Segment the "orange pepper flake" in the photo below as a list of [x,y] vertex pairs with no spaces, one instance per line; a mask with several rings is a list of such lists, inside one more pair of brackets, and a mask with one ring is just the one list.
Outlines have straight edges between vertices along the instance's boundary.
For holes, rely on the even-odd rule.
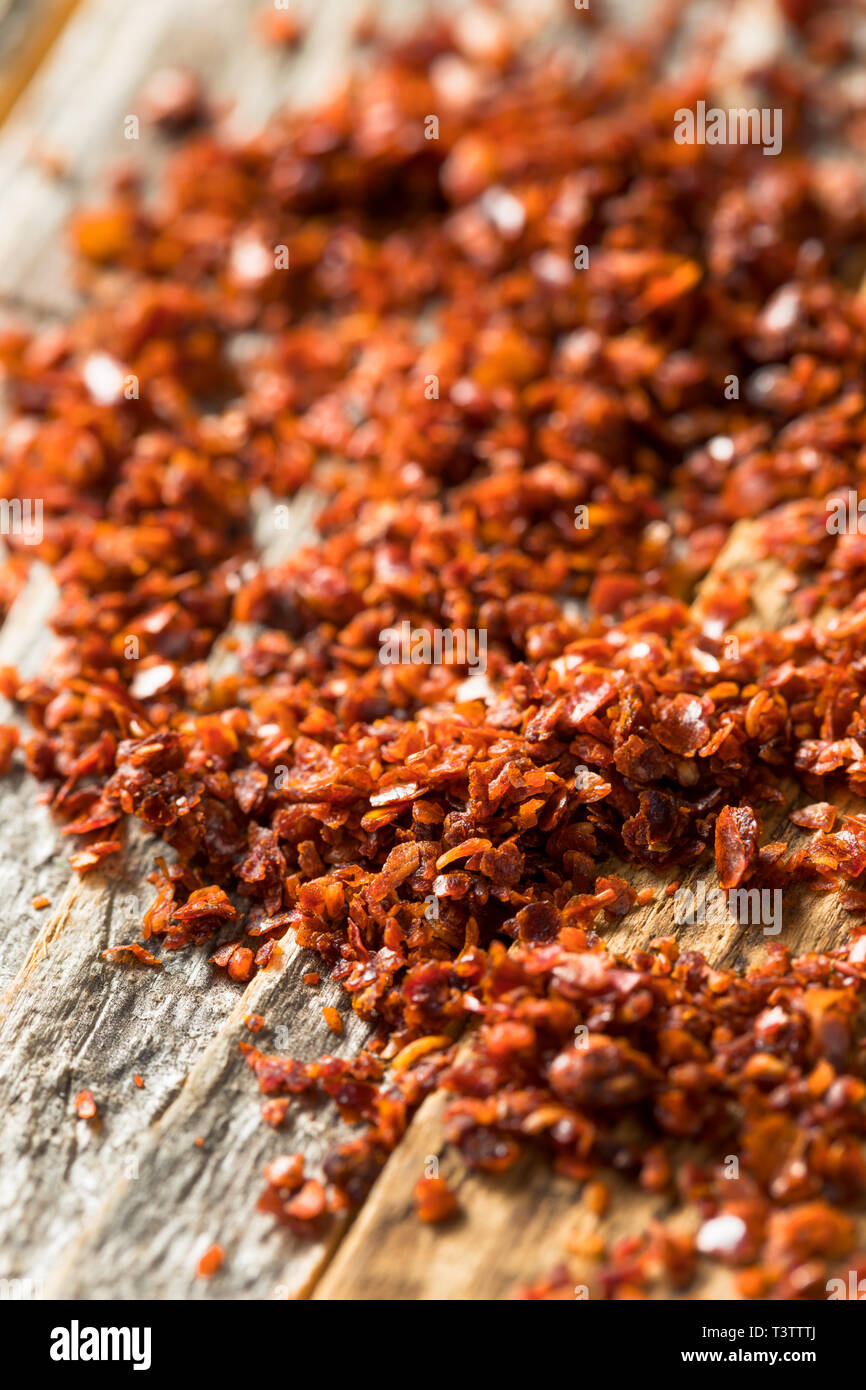
[[317,1179],[310,1179],[304,1183],[299,1192],[285,1204],[284,1213],[288,1218],[303,1222],[311,1222],[317,1220],[324,1212],[326,1208],[326,1194],[323,1186]]
[[449,1187],[445,1179],[441,1177],[423,1177],[414,1185],[413,1194],[418,1218],[428,1224],[437,1224],[450,1218],[458,1211],[458,1202],[456,1196]]
[[74,1100],[74,1105],[79,1118],[87,1120],[96,1118],[98,1115],[98,1109],[92,1092],[85,1089],[78,1093]]
[[142,1077],[138,1074],[133,1074],[133,1078],[135,1085],[139,1088],[144,1088],[144,1081]]
[[321,977],[318,972],[312,971],[304,974],[302,978],[304,983],[312,988],[320,984]]
[[19,730],[13,726],[7,725],[0,725],[0,775],[5,775],[10,767],[13,753],[19,742]]
[[279,1096],[264,1103],[261,1109],[262,1120],[276,1129],[284,1122],[289,1104],[288,1098]]
[[153,953],[149,951],[138,942],[124,943],[107,949],[101,953],[104,960],[111,960],[114,956],[127,954],[147,965],[161,968],[162,963]]
[[224,1262],[224,1252],[220,1244],[212,1244],[204,1253],[198,1261],[197,1272],[198,1277],[206,1278],[210,1277],[218,1271]]
[[34,897],[31,901],[31,905],[33,909],[38,910],[43,909],[50,906],[51,901],[49,897],[43,893]]
[[228,963],[228,975],[237,982],[248,982],[253,970],[254,960],[254,953],[250,948],[242,947],[237,947],[232,953]]
[[272,1161],[266,1166],[264,1174],[267,1183],[272,1187],[282,1190],[295,1191],[302,1186],[304,1179],[304,1155],[299,1153],[288,1155],[282,1155]]
[[343,1020],[336,1008],[329,1006],[322,1007],[322,1015],[330,1031],[335,1034],[342,1034],[343,1030]]
[[255,1033],[261,1031],[264,1025],[265,1021],[263,1016],[257,1013],[253,1013],[246,1016],[244,1020],[245,1026],[251,1031]]
[[610,1201],[610,1190],[605,1182],[599,1180],[588,1183],[585,1189],[584,1198],[588,1207],[595,1215],[602,1216],[607,1211]]
[[100,864],[104,858],[120,851],[122,847],[121,841],[116,839],[95,842],[86,848],[75,852],[69,856],[69,862],[72,868],[81,873],[88,872]]
[[272,5],[256,16],[256,25],[263,40],[273,46],[288,49],[294,49],[305,36],[307,25],[302,18],[290,11],[284,10],[275,10]]

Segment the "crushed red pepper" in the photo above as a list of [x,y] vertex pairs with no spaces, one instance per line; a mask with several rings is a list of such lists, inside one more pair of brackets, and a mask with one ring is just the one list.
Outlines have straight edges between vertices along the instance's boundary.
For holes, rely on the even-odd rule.
[[428,1224],[437,1224],[448,1220],[458,1212],[458,1201],[456,1196],[442,1177],[432,1176],[422,1178],[416,1183],[413,1194],[419,1219]]
[[76,1095],[73,1103],[77,1114],[81,1119],[90,1120],[97,1119],[99,1114],[97,1106],[92,1092],[88,1090],[83,1090]]
[[326,1005],[322,1010],[322,1015],[330,1031],[335,1034],[341,1034],[343,1031],[343,1021],[341,1016],[335,1008]]
[[199,1277],[208,1278],[215,1274],[223,1265],[225,1256],[222,1247],[218,1244],[212,1244],[199,1259],[196,1272]]
[[[271,1164],[263,1206],[300,1231],[365,1195],[423,1097],[438,1086],[452,1092],[446,1131],[470,1166],[501,1173],[531,1145],[578,1182],[612,1165],[644,1186],[697,1204],[705,1220],[695,1242],[660,1227],[610,1253],[600,1278],[608,1297],[640,1297],[659,1264],[685,1288],[700,1254],[740,1266],[745,1297],[808,1297],[854,1244],[844,1205],[863,1196],[864,1058],[857,1011],[866,974],[866,936],[792,961],[781,945],[748,970],[719,970],[667,939],[621,959],[597,935],[648,896],[602,866],[613,857],[664,873],[715,862],[720,884],[835,889],[851,911],[866,912],[866,819],[826,800],[835,791],[866,792],[866,539],[827,530],[826,499],[858,486],[866,437],[866,303],[859,284],[866,203],[861,173],[843,159],[811,159],[810,112],[857,147],[862,117],[841,89],[825,111],[827,35],[797,13],[795,55],[766,65],[757,80],[766,99],[786,93],[785,155],[767,162],[760,148],[674,144],[672,112],[703,95],[704,68],[673,80],[662,72],[670,25],[636,45],[619,34],[579,78],[561,57],[524,53],[523,33],[492,9],[439,20],[392,48],[319,112],[279,115],[255,138],[237,141],[215,124],[191,75],[165,75],[145,94],[149,118],[169,135],[185,131],[156,205],[122,177],[103,207],[78,214],[71,231],[88,308],[64,329],[0,335],[0,359],[13,418],[2,444],[2,493],[44,499],[44,539],[31,551],[55,570],[63,652],[34,679],[3,678],[36,730],[22,750],[68,833],[88,838],[69,860],[82,873],[120,851],[122,819],[134,815],[176,852],[173,866],[161,860],[142,935],[168,951],[206,943],[231,925],[210,959],[241,984],[273,960],[285,932],[319,955],[375,1035],[359,1057],[301,1062],[243,1046],[276,1127],[294,1096],[318,1091],[363,1130],[285,1194],[286,1161]],[[764,546],[791,567],[796,624],[726,636],[750,606],[742,576],[712,594],[699,620],[686,604],[739,517],[768,514]],[[266,569],[256,560],[249,503],[258,488],[286,498],[307,482],[322,492],[321,540]],[[486,666],[381,663],[381,633],[402,624],[486,633]],[[762,841],[762,812],[779,804],[783,778],[795,776],[814,803],[790,817],[812,837],[797,848]],[[683,1140],[741,1153],[741,1178],[723,1183],[711,1165],[672,1163],[668,1146]],[[216,675],[206,661],[231,620],[258,626],[237,648],[239,671]],[[0,595],[7,606],[21,585],[23,546],[13,535]],[[468,1021],[476,1025],[459,1052],[450,1041]],[[3,731],[0,766],[16,745]],[[812,621],[829,600],[835,620]]]

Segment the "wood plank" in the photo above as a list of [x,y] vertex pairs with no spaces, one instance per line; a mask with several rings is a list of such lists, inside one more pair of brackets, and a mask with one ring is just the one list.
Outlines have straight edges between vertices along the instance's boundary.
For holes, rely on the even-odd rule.
[[[285,940],[283,960],[254,978],[193,1066],[172,1106],[141,1138],[132,1175],[117,1173],[109,1194],[51,1272],[47,1282],[47,1297],[94,1298],[289,1298],[310,1284],[343,1231],[339,1220],[314,1239],[298,1239],[255,1208],[265,1164],[280,1153],[304,1151],[311,1174],[343,1130],[330,1105],[293,1104],[278,1133],[260,1120],[261,1097],[238,1044],[246,1039],[267,1050],[275,1028],[283,1026],[292,1039],[291,1053],[309,1061],[327,1053],[344,1057],[355,1054],[367,1039],[367,1027],[348,1010],[340,986],[329,984],[312,991],[301,979],[319,960]],[[195,1279],[197,1258],[216,1241],[227,1255],[222,1269],[207,1281]],[[331,1035],[320,1013],[324,1004],[340,1008],[346,1022],[343,1035]],[[242,1021],[251,1010],[264,1014],[268,1028],[252,1038]],[[203,1149],[194,1146],[197,1135],[205,1138]]]
[[[46,894],[56,907],[70,880],[68,849],[48,808],[37,801],[34,783],[19,763],[0,782],[0,835],[4,849],[0,864],[0,999],[22,964],[46,917],[31,905],[35,894]],[[44,566],[36,566],[10,611],[0,633],[0,666],[15,666],[24,677],[35,675],[52,644],[46,620],[56,601],[56,588]],[[25,738],[29,726],[6,699],[0,701],[0,721],[18,726]]]
[[77,5],[78,0],[4,0],[0,7],[0,125],[3,122],[56,41]]
[[[443,1142],[442,1117],[448,1098],[435,1094],[422,1104],[402,1144],[389,1160],[368,1201],[312,1297],[325,1300],[374,1299],[508,1299],[518,1286],[541,1279],[560,1263],[575,1234],[602,1233],[609,1243],[625,1233],[641,1234],[654,1219],[672,1214],[668,1196],[652,1197],[614,1175],[603,1174],[613,1190],[610,1212],[602,1221],[589,1210],[574,1183],[553,1174],[541,1155],[529,1154],[504,1177],[493,1178],[468,1170],[458,1154]],[[637,891],[648,886],[655,895],[651,903],[635,910],[604,935],[614,953],[628,954],[657,936],[676,935],[683,950],[700,950],[716,967],[741,967],[765,952],[766,940],[758,929],[732,921],[719,925],[675,926],[672,901],[660,891],[664,881],[651,872],[616,863],[609,868],[627,877]],[[698,613],[723,575],[739,573],[752,581],[753,612],[739,626],[741,631],[778,629],[791,617],[786,573],[774,560],[756,560],[756,523],[742,522],[737,525],[694,602]],[[820,896],[798,887],[786,893],[783,940],[795,951],[833,947],[846,929],[846,916],[832,896]],[[411,1191],[433,1158],[459,1198],[462,1216],[443,1228],[425,1226],[416,1216]],[[786,803],[765,813],[764,838],[799,843],[806,837],[786,820],[798,792],[791,783]],[[733,1298],[729,1275],[702,1261],[701,1275],[688,1296]],[[714,866],[705,862],[679,877],[685,887],[714,874]],[[575,1263],[575,1282],[591,1281],[594,1266]]]

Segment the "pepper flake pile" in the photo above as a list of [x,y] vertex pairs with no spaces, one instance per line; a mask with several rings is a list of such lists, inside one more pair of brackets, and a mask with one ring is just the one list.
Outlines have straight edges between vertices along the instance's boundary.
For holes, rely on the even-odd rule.
[[[866,297],[861,291],[866,211],[863,158],[813,157],[815,142],[861,153],[866,136],[853,85],[832,79],[857,57],[846,9],[787,6],[791,52],[757,75],[757,104],[784,108],[784,150],[674,142],[674,112],[706,96],[707,61],[674,79],[663,74],[675,20],[657,20],[648,39],[591,32],[569,8],[573,38],[546,56],[493,7],[438,21],[385,51],[321,110],[277,115],[257,137],[238,140],[218,126],[196,84],[174,78],[151,88],[152,119],[178,146],[155,198],[122,170],[103,206],[77,213],[71,233],[85,309],[63,329],[2,332],[0,358],[10,416],[0,451],[1,494],[43,500],[42,541],[11,536],[0,596],[8,607],[32,555],[51,565],[62,596],[54,622],[63,650],[34,680],[1,674],[35,731],[21,746],[87,873],[120,852],[122,821],[134,816],[166,844],[140,942],[113,949],[146,963],[198,945],[241,986],[269,962],[286,932],[315,953],[372,1035],[357,1057],[304,1063],[243,1045],[275,1127],[299,1094],[321,1092],[360,1130],[309,1177],[298,1154],[271,1163],[262,1206],[301,1232],[363,1199],[426,1093],[448,1090],[447,1134],[469,1165],[497,1174],[533,1146],[577,1184],[610,1170],[698,1208],[694,1238],[655,1228],[603,1256],[598,1279],[604,1297],[641,1296],[659,1273],[686,1289],[703,1257],[734,1265],[745,1297],[819,1298],[839,1270],[866,1265],[849,1209],[863,1199],[865,930],[797,960],[775,943],[757,966],[719,971],[665,937],[624,958],[606,950],[602,934],[635,904],[627,864],[658,871],[660,888],[692,865],[716,866],[721,885],[804,885],[866,910],[866,814],[837,808],[838,793],[866,791],[866,536],[827,529],[827,502],[859,487],[866,458]],[[792,572],[793,626],[727,637],[751,606],[747,581],[733,578],[700,622],[687,605],[736,520],[767,516],[766,545]],[[256,559],[250,502],[266,488],[276,505],[306,483],[321,492],[320,540],[267,569]],[[381,636],[406,624],[423,633],[485,634],[486,667],[380,662]],[[761,819],[793,776],[812,798],[804,848],[766,841]],[[256,624],[230,673],[207,660],[231,622]],[[450,1216],[453,1195],[425,1179],[416,1195],[424,1221]],[[739,1154],[733,1181],[706,1155]],[[530,1293],[556,1298],[568,1274]],[[834,622],[813,621],[829,600]]]

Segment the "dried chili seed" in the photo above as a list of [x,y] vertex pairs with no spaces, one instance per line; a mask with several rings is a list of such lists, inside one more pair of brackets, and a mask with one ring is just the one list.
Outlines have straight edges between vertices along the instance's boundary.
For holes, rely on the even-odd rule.
[[723,807],[716,823],[716,856],[720,883],[723,888],[736,887],[743,879],[755,858],[758,840],[758,823],[750,807],[741,808]]
[[816,830],[831,831],[835,823],[837,811],[835,805],[824,802],[813,804],[791,812],[789,818],[793,823],[804,828]]

